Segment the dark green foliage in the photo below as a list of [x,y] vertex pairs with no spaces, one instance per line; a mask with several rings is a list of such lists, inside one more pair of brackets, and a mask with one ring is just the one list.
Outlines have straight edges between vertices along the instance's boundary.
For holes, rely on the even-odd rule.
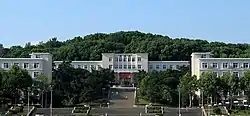
[[32,85],[32,79],[27,70],[22,69],[17,66],[14,65],[10,70],[6,71],[0,70],[0,78],[1,82],[0,83],[0,97],[8,98],[12,103],[16,103],[20,100],[18,99],[20,96],[20,91],[25,91],[29,87]]
[[88,110],[90,110],[90,107],[76,107],[73,113],[87,113]]
[[180,78],[181,77],[183,76],[182,70],[167,70],[165,71],[161,71],[159,72],[155,71],[147,73],[146,73],[142,71],[136,74],[135,77],[137,85],[140,89],[139,89],[137,99],[142,98],[140,99],[145,99],[150,101],[153,103],[157,103],[175,106],[177,106],[178,102],[178,92],[177,85],[179,84]]
[[213,109],[213,112],[216,114],[222,114],[222,112],[220,108],[216,107]]
[[28,42],[25,47],[17,46],[13,46],[9,48],[4,48],[1,44],[0,49],[0,57],[29,57],[29,53],[34,52],[49,52],[53,54],[55,60],[101,60],[101,53],[108,52],[108,53],[112,52],[119,53],[126,52],[126,53],[130,52],[134,53],[136,52],[149,53],[149,60],[190,60],[190,54],[193,52],[203,52],[212,51],[215,57],[250,57],[250,46],[247,44],[227,44],[220,42],[209,42],[205,40],[194,40],[183,38],[172,39],[167,36],[156,35],[149,33],[142,33],[137,31],[133,31],[123,32],[119,32],[108,34],[99,33],[88,35],[84,37],[74,37],[73,39],[62,42],[58,41],[57,38],[53,38],[46,42],[41,42],[37,45],[32,45]]
[[[92,70],[94,71],[90,72],[86,70],[78,68],[76,70],[75,68],[71,66],[69,62],[65,62],[61,64],[60,64],[58,68],[53,72],[53,76],[55,84],[54,89],[54,95],[57,95],[57,99],[53,100],[57,105],[59,104],[69,106],[77,104],[90,102],[94,102],[98,99],[101,99],[107,97],[107,95],[109,88],[109,82],[114,80],[114,72],[108,69]],[[59,107],[61,106],[56,106]]]

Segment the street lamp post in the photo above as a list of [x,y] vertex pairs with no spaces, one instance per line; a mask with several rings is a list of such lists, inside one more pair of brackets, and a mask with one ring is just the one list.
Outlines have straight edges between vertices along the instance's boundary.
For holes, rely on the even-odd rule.
[[29,104],[30,98],[29,100],[30,94],[30,87],[28,87],[28,102],[27,100],[28,104],[28,113],[30,109],[29,107],[30,103]]
[[181,106],[181,100],[180,95],[181,97],[180,93],[181,95],[180,90],[180,85],[178,85],[179,97],[179,116],[181,116],[181,110],[180,112]]
[[[203,103],[203,90],[201,88],[202,100],[202,106],[204,110]],[[203,110],[202,112],[202,116],[203,116]]]
[[52,105],[53,100],[52,102],[53,98],[52,100],[53,94],[52,96],[53,91],[52,93],[53,88],[51,84],[50,86],[51,92],[51,97],[50,110],[50,116],[53,116],[53,105],[52,107],[53,103]]

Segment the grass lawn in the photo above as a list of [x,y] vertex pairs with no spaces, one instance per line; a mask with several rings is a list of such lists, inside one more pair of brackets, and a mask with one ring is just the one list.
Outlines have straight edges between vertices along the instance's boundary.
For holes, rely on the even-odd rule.
[[[205,110],[207,114],[214,115],[216,114],[213,109],[216,108],[216,107],[209,107],[208,109],[208,106],[205,106]],[[222,107],[224,106],[217,106],[217,108],[220,108],[221,110],[222,115],[227,115],[227,114],[224,108]]]
[[148,104],[151,103],[147,100],[140,98],[139,99],[137,104]]
[[231,116],[249,116],[250,114],[250,110],[232,110],[232,112]]

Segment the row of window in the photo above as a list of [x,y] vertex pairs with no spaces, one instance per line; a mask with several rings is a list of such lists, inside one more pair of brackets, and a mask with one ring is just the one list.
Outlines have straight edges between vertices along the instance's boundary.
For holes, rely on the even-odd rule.
[[142,69],[142,65],[137,65],[137,68],[136,65],[114,65],[114,68],[113,65],[109,65],[109,68],[112,69]]
[[[135,59],[135,57],[127,56],[122,56],[124,57],[120,56],[119,57],[115,57],[115,61],[119,61],[122,62],[120,61],[128,62],[126,61],[131,62],[129,61],[135,62],[136,57]],[[137,61],[140,62],[141,62],[141,57],[137,57]],[[109,57],[109,62],[113,61],[113,58],[111,57]]]
[[[249,63],[242,63],[241,67],[240,67],[240,63],[222,63],[221,67],[222,65],[222,68],[226,68],[224,69],[228,68],[249,68]],[[212,63],[211,66],[211,68],[219,68],[219,67],[218,63]],[[209,67],[208,63],[202,63],[202,68],[209,68]]]
[[101,67],[101,65],[88,65],[90,66],[86,65],[76,65],[73,67],[77,68],[88,69],[89,66],[91,69],[96,69],[96,68],[100,69]]
[[[240,77],[239,73],[240,75],[240,73],[236,71],[232,72],[236,77]],[[220,72],[214,72],[217,76],[218,78],[220,76],[219,73]],[[228,72],[222,72],[222,73],[221,77],[223,75]]]
[[[173,69],[173,65],[169,65],[167,68],[167,65],[158,65],[152,66],[154,65],[149,65],[149,69],[165,69],[170,68],[168,69]],[[177,65],[175,66],[177,70],[178,69],[180,68],[180,65]]]
[[[11,63],[3,63],[2,68],[5,68],[6,69],[11,67]],[[29,66],[29,63],[23,63],[22,67],[25,69],[31,68]],[[33,63],[33,68],[39,68],[40,66],[40,64],[38,63]],[[20,64],[19,63],[15,63],[12,65],[20,66]]]

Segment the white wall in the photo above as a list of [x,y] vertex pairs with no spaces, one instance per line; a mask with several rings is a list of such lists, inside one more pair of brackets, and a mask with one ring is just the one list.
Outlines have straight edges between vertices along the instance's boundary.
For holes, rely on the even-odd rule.
[[[47,53],[33,53],[29,55],[31,55],[31,58],[0,58],[0,65],[3,70],[8,70],[16,63],[18,63],[18,66],[22,68],[22,69],[26,69],[33,79],[36,78],[34,74],[37,73],[39,76],[39,74],[43,74],[47,76],[49,80],[50,83],[52,79],[52,55]],[[24,63],[28,63],[28,67],[26,68],[24,68]],[[8,68],[4,68],[4,64],[7,63],[8,63]],[[35,63],[38,63],[38,67],[36,69],[34,66]],[[38,56],[40,57],[37,57]]]
[[[188,66],[190,65],[189,61],[149,61],[148,63],[149,71],[154,71],[152,70],[161,71],[169,69],[172,69],[177,70],[178,68],[179,67],[184,66]],[[159,68],[156,67],[160,66],[159,67]]]

